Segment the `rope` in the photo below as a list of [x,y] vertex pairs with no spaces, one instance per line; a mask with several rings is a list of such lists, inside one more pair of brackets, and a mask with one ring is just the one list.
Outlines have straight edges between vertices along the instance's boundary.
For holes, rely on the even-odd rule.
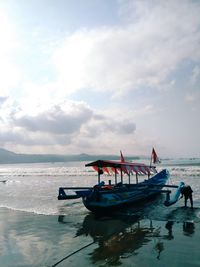
[[59,264],[73,255],[86,248],[90,246],[96,242],[94,241],[81,248],[73,252],[62,259],[50,267],[54,267],[58,265]]

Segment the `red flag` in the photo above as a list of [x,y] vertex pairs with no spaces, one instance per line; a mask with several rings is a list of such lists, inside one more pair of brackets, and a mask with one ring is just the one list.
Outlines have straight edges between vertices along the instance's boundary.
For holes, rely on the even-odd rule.
[[121,151],[120,150],[121,158],[121,162],[125,162],[125,159]]
[[154,163],[160,163],[161,162],[157,155],[157,152],[156,154],[154,147],[152,150],[152,163],[156,164]]
[[[128,174],[128,171],[126,166],[125,165],[121,167],[122,171],[127,174]],[[125,163],[125,159],[121,151],[120,152],[121,157],[120,155],[121,163]]]

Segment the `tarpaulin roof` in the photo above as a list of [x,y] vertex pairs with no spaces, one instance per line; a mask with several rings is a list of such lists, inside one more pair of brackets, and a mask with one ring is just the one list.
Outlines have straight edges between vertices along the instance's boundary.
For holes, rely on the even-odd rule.
[[121,170],[125,173],[130,173],[134,172],[138,174],[150,174],[151,172],[155,173],[155,167],[153,166],[148,166],[142,163],[123,162],[117,161],[102,160],[99,160],[92,162],[85,165],[87,167],[92,166],[97,172],[99,167],[100,168],[104,170],[103,171],[108,173],[111,172],[115,172],[115,170]]

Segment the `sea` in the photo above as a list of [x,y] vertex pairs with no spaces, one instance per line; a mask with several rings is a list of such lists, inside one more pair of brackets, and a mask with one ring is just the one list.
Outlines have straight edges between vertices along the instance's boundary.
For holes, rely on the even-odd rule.
[[[85,162],[44,163],[24,164],[0,164],[0,267],[9,267],[92,266],[140,266],[144,267],[153,266],[200,266],[200,256],[199,252],[200,244],[200,158],[182,159],[165,159],[157,166],[157,170],[167,169],[171,175],[168,184],[177,185],[182,181],[192,187],[193,191],[194,208],[190,209],[190,202],[185,209],[183,198],[170,207],[164,207],[165,194],[145,203],[140,203],[133,207],[117,211],[113,214],[99,217],[95,216],[86,209],[82,203],[81,199],[63,200],[57,201],[59,187],[86,186],[94,186],[97,182],[97,176],[94,170],[85,166]],[[104,175],[104,181],[115,179],[111,176]],[[145,178],[141,175],[140,180]]]

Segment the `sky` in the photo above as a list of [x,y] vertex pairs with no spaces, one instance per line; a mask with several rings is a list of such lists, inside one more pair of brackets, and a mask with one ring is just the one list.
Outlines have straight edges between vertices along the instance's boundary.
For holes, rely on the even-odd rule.
[[200,1],[192,0],[94,0],[0,0],[0,147],[17,153],[90,154],[118,154],[121,149],[125,155],[150,155],[153,146],[160,157],[200,157],[200,15]]

